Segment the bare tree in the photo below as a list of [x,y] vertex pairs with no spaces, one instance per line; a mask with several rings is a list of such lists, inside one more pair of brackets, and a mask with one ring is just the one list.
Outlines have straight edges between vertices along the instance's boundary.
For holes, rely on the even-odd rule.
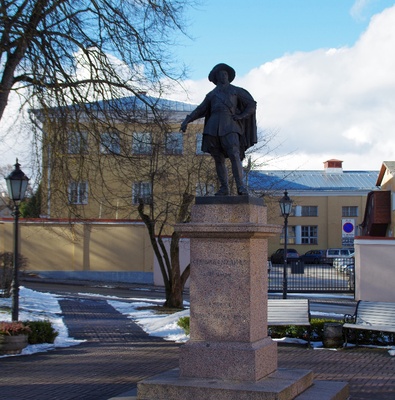
[[6,107],[11,91],[18,91],[26,96],[26,101],[35,101],[37,105],[44,107],[85,102],[90,99],[119,97],[120,94],[133,93],[143,90],[154,90],[158,93],[163,93],[162,78],[179,79],[183,72],[174,68],[174,58],[169,49],[174,45],[174,33],[184,32],[183,26],[185,6],[192,3],[184,0],[103,0],[92,1],[78,0],[1,0],[0,5],[0,121]]

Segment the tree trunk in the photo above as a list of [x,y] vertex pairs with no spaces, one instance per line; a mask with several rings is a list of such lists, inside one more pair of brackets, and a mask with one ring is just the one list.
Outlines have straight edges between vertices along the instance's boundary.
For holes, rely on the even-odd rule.
[[172,271],[170,279],[170,291],[169,295],[166,299],[165,306],[172,308],[183,308],[183,292],[184,286],[181,281],[180,267],[179,262],[179,245],[180,235],[174,232],[172,236],[170,248],[171,270]]
[[[148,214],[144,214],[144,203],[142,199],[139,199],[138,213],[147,227],[151,243],[156,257],[160,266],[165,286],[166,294],[166,300],[164,304],[165,307],[183,309],[183,294],[185,283],[189,276],[190,266],[188,265],[182,275],[180,271],[179,246],[181,236],[178,232],[173,232],[170,245],[170,257],[168,256],[161,235],[155,236],[155,224]],[[178,217],[178,222],[185,222],[187,218],[189,208],[194,198],[195,197],[184,192],[183,199]]]

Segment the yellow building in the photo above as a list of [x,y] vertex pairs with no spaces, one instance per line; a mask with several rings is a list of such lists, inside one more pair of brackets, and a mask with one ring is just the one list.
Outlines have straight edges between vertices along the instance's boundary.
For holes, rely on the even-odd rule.
[[[186,134],[180,133],[180,123],[193,108],[191,104],[159,99],[142,94],[138,97],[130,97],[107,102],[94,103],[87,105],[65,110],[51,109],[44,116],[41,111],[35,113],[44,122],[42,198],[44,203],[41,211],[47,218],[112,219],[138,219],[137,205],[141,201],[156,214],[152,216],[169,226],[177,219],[178,207],[184,194],[205,194],[214,190],[215,178],[210,158],[200,150],[202,121],[190,125]],[[166,233],[171,232],[166,225]]]

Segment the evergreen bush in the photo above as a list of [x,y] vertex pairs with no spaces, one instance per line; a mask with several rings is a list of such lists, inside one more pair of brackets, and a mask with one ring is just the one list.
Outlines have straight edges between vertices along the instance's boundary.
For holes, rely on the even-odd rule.
[[28,339],[29,344],[53,343],[58,335],[58,333],[52,326],[51,322],[47,320],[41,321],[27,321],[23,324],[28,325],[31,331],[29,334]]
[[190,316],[180,317],[177,323],[177,325],[183,329],[186,335],[189,335],[190,333]]

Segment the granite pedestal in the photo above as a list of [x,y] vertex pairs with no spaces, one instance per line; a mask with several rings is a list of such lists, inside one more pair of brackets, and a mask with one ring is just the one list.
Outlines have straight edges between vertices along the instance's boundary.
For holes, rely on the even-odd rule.
[[191,223],[175,225],[175,229],[191,240],[190,311],[190,340],[181,348],[179,368],[138,383],[138,399],[162,400],[201,399],[229,400],[236,399],[294,399],[314,384],[312,371],[277,369],[277,345],[267,334],[267,238],[279,234],[281,226],[267,224],[266,208],[261,199],[245,196],[232,197],[209,197],[197,198],[192,210]]

